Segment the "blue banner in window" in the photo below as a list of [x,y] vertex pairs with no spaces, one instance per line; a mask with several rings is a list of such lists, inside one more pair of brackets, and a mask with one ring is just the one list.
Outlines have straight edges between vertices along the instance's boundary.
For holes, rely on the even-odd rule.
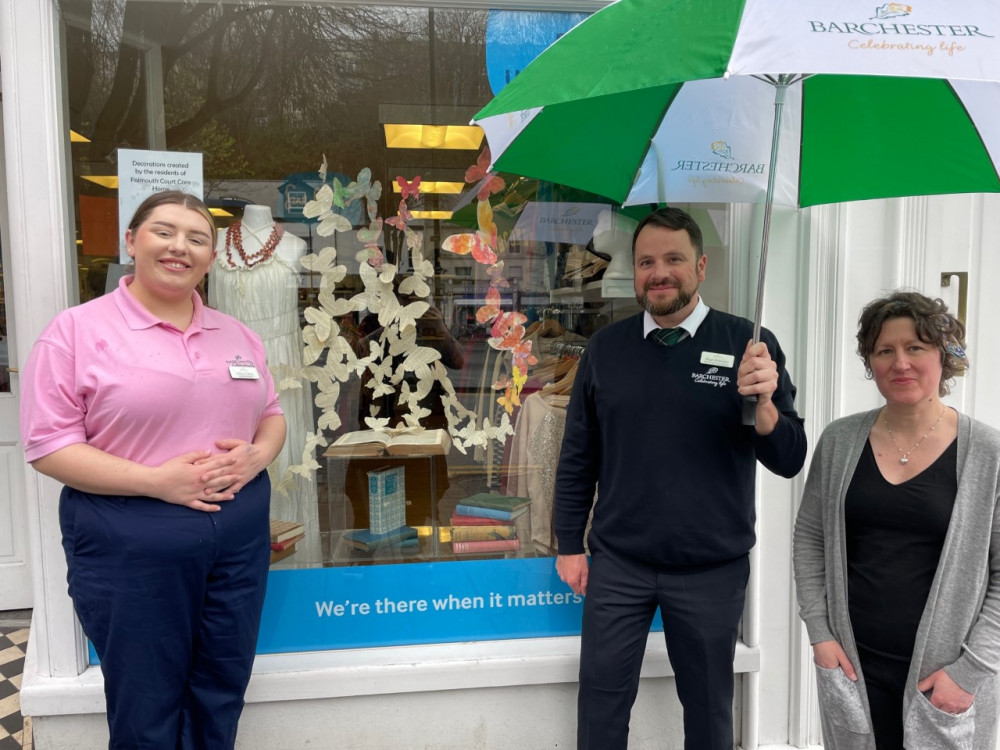
[[[584,597],[573,594],[557,577],[553,557],[529,559],[512,559],[308,569],[275,570],[270,572],[257,650],[260,654],[438,643],[579,635]],[[662,631],[662,619],[657,611],[651,630]],[[90,643],[90,664],[100,663]]]

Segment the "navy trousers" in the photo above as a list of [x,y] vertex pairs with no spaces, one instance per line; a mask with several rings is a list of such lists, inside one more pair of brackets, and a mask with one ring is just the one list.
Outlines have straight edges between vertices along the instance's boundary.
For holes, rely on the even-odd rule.
[[254,658],[269,561],[269,522],[270,482],[264,471],[215,513],[200,512],[152,498],[96,495],[65,487],[60,500],[60,521],[68,566],[69,592],[82,625],[102,663],[112,750],[232,749]]
[[733,662],[739,622],[742,614],[749,571],[747,555],[719,565],[666,572],[608,551],[593,551],[583,615],[578,705],[578,750],[626,750],[631,709],[638,691],[640,668],[655,608],[660,607],[668,655],[674,672],[677,692],[684,711],[685,750],[733,750],[732,702],[734,689]]

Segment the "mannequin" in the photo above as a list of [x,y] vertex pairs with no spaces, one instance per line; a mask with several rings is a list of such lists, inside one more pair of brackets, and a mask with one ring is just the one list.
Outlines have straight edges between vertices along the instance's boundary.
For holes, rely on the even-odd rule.
[[595,251],[603,257],[611,258],[609,264],[602,278],[602,295],[606,298],[634,298],[633,284],[634,274],[631,247],[632,236],[638,222],[608,208],[600,213],[592,240]]
[[[270,368],[284,366],[297,373],[302,365],[298,302],[299,260],[307,250],[306,242],[275,224],[268,206],[246,205],[242,221],[219,231],[218,251],[209,276],[209,304],[246,324],[262,337]],[[298,480],[286,495],[277,490],[272,493],[271,518],[303,523],[306,536],[296,545],[296,553],[288,561],[295,564],[322,562],[315,483]],[[280,390],[279,395],[288,427],[285,445],[273,465],[275,481],[280,480],[288,466],[301,464],[307,432],[315,431],[312,409],[312,395],[308,382],[303,382],[303,388]]]
[[600,213],[593,236],[594,249],[604,255],[610,256],[610,262],[603,279],[622,279],[631,281],[634,277],[631,249],[631,240],[638,222],[608,208]]

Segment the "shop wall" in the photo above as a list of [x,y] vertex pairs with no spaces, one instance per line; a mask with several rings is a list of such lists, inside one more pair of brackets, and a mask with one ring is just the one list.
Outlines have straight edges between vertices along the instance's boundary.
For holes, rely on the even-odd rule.
[[[999,277],[1000,206],[994,196],[874,202],[775,214],[764,320],[785,346],[812,441],[829,419],[877,404],[877,397],[853,353],[855,320],[862,304],[883,291],[905,284],[953,300],[954,288],[940,287],[941,271],[969,271],[970,351],[974,367],[951,401],[987,422],[1000,425],[1000,397],[986,375],[1000,366],[1000,353],[981,323],[998,317],[992,282]],[[562,747],[572,745],[575,692],[572,646],[554,657],[535,652],[527,641],[508,641],[504,649],[519,666],[494,682],[452,689],[437,660],[390,648],[409,666],[409,676],[366,677],[367,693],[358,688],[357,671],[370,655],[354,652],[355,667],[322,676],[315,665],[319,657],[266,657],[253,681],[240,747],[329,746],[333,736],[341,747]],[[67,268],[74,223],[69,217],[76,201],[68,195],[66,123],[58,116],[65,95],[59,51],[59,18],[54,2],[34,0],[4,9],[4,100],[8,139],[12,237],[19,337],[30,342],[57,310],[75,302],[80,287],[75,270]],[[806,746],[817,739],[808,651],[796,616],[790,574],[790,535],[802,477],[790,482],[763,475],[759,480],[759,540],[753,571],[758,598],[750,605],[746,632],[756,653],[741,669],[739,708],[746,746]],[[36,575],[36,617],[25,700],[36,709],[36,747],[101,747],[105,734],[98,670],[83,668],[84,653],[66,596],[54,506],[59,488],[31,474],[27,492]],[[632,727],[635,747],[680,747],[680,719],[660,640],[649,654]],[[747,272],[735,257],[728,271],[733,278],[730,310],[748,313]],[[752,211],[732,219],[741,245],[753,245],[757,219]],[[316,698],[315,682],[332,679],[336,695]],[[471,672],[495,663],[485,656],[464,666]],[[427,687],[399,693],[399,682]],[[492,646],[476,643],[471,651],[485,654]],[[10,120],[5,107],[17,107],[17,118]],[[554,668],[560,677],[544,677]]]
[[[399,748],[426,748],[430,750],[495,750],[499,748],[561,748],[575,746],[575,684],[564,684],[482,690],[431,692],[413,694],[347,698],[336,701],[275,701],[247,706],[236,743],[239,748],[267,748],[336,747],[345,750],[395,750]],[[683,746],[677,731],[681,723],[680,707],[673,698],[671,680],[644,680],[636,705],[629,748],[649,750]],[[102,715],[41,718],[33,721],[36,747],[89,749],[107,746],[107,732]],[[64,744],[72,736],[72,745]]]

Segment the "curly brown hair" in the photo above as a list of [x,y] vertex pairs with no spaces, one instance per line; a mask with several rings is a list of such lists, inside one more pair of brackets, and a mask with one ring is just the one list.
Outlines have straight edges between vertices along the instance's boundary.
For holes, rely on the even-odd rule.
[[857,352],[865,365],[866,375],[870,380],[873,376],[870,358],[885,322],[890,319],[905,317],[913,320],[918,338],[923,342],[937,347],[941,353],[942,375],[939,390],[939,396],[946,396],[955,377],[963,374],[970,367],[965,351],[965,327],[961,321],[949,312],[947,306],[941,299],[928,297],[918,292],[900,290],[866,304],[859,317],[857,339]]

